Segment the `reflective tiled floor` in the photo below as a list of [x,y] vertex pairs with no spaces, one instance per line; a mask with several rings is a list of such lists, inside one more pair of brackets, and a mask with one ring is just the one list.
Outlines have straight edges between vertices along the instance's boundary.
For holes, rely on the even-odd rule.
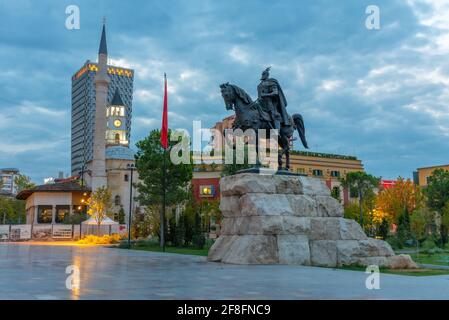
[[[362,272],[309,267],[276,265],[256,266],[225,265],[214,263],[208,263],[204,257],[149,252],[98,247],[60,246],[48,246],[0,243],[0,299],[349,299],[449,299],[449,276],[415,277],[391,275],[381,275],[380,290],[367,290],[365,286],[366,274]],[[66,269],[70,264],[80,268],[80,288],[70,290],[65,287],[67,278]]]

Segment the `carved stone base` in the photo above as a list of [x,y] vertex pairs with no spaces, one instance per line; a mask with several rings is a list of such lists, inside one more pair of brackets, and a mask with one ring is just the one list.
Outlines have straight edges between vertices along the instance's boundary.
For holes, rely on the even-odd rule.
[[322,180],[305,176],[260,174],[254,173],[241,173],[222,178],[220,183],[221,193],[220,208],[223,216],[221,234],[209,251],[208,260],[219,262],[237,264],[294,264],[332,267],[350,265],[375,265],[392,268],[418,268],[408,255],[395,255],[389,244],[384,241],[368,238],[356,221],[343,218],[343,207],[338,201],[331,197],[329,189]]

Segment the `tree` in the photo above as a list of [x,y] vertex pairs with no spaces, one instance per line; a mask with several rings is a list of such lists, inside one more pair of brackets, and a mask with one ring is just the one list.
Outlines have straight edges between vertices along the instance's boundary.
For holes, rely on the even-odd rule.
[[9,224],[24,223],[26,219],[25,201],[7,197],[0,196],[0,224]]
[[336,186],[331,189],[331,196],[339,202],[341,203],[342,199],[341,198],[341,192],[340,187]]
[[112,197],[110,191],[104,185],[91,193],[91,197],[87,200],[87,204],[89,208],[87,212],[88,212],[89,216],[93,217],[97,223],[98,231],[99,236],[101,222],[107,217],[112,207],[112,203],[111,199]]
[[410,216],[407,208],[405,208],[403,214],[401,214],[398,218],[397,237],[401,245],[403,245],[412,235],[411,236],[410,220]]
[[[131,229],[131,234],[132,238],[136,239],[141,238],[146,238],[151,235],[153,231],[150,226],[151,226],[153,215],[152,217],[151,211],[147,210],[147,208],[143,211],[136,207],[135,213],[134,211]],[[159,214],[157,213],[157,218],[159,222]]]
[[442,247],[447,241],[448,235],[448,226],[446,226],[444,222],[449,219],[449,209],[447,209],[449,206],[449,171],[441,169],[435,169],[432,173],[428,179],[428,183],[425,192],[427,196],[427,203],[430,209],[434,210],[439,213],[441,217],[440,230],[440,238]]
[[114,220],[118,222],[120,224],[125,224],[125,212],[123,206],[120,206],[119,210],[118,210],[114,216]]
[[426,217],[424,212],[419,210],[414,212],[413,213],[410,218],[410,227],[411,233],[417,244],[418,246],[419,241],[425,237],[426,225],[427,224]]
[[[136,167],[139,174],[139,181],[136,185],[139,192],[138,201],[143,205],[154,205],[161,206],[163,201],[163,173],[164,151],[160,143],[160,130],[152,130],[148,137],[136,143],[138,150],[136,156]],[[180,142],[181,138],[178,141],[169,141],[169,145],[166,156],[166,168],[167,172],[166,177],[166,205],[169,206],[181,203],[188,198],[189,190],[189,184],[192,178],[193,168],[192,159],[189,152],[189,164],[175,164],[169,159],[169,154],[174,145]],[[169,130],[169,137],[171,134],[171,130]]]
[[409,179],[406,180],[400,177],[399,177],[394,185],[387,189],[381,190],[377,197],[376,204],[377,209],[387,214],[389,219],[396,222],[405,209],[411,213],[418,209],[423,207],[425,203],[424,195],[419,186],[417,186]]
[[369,192],[378,187],[380,183],[380,178],[371,175],[364,172],[349,172],[346,176],[346,178],[341,179],[342,185],[347,188],[354,188],[357,192],[359,203],[359,211],[360,223],[363,228],[363,201],[365,196]]
[[[165,203],[167,207],[182,203],[187,199],[190,192],[188,187],[191,181],[193,174],[193,165],[192,156],[190,150],[188,152],[188,163],[182,163],[176,164],[171,161],[171,151],[188,138],[183,135],[178,136],[178,141],[169,141],[169,147],[165,152],[160,143],[160,130],[153,130],[147,137],[136,144],[138,150],[135,156],[137,169],[140,181],[136,184],[139,194],[137,198],[140,204],[155,207],[162,209],[164,193],[164,186],[166,191],[165,196]],[[167,135],[172,136],[172,132],[170,129]],[[166,173],[164,176],[164,160],[165,162]],[[164,220],[164,225],[166,230],[167,226]],[[180,150],[181,153],[186,151]]]
[[14,177],[14,183],[16,187],[18,193],[22,191],[23,190],[31,189],[35,187],[36,186],[35,183],[32,182],[30,177],[27,176],[22,174],[20,174]]
[[427,197],[427,201],[429,208],[430,208],[441,213],[441,211],[444,207],[449,201],[449,171],[441,169],[435,169],[429,177],[427,186],[425,190]]

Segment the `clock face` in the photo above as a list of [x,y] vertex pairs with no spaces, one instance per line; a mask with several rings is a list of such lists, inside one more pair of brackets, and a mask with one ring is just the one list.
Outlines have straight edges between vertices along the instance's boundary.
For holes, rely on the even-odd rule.
[[114,126],[116,127],[120,127],[122,124],[121,120],[116,119],[115,121],[114,119]]

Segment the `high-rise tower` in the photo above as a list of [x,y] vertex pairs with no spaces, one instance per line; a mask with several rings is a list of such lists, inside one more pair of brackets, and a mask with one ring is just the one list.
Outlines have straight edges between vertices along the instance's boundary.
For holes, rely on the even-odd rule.
[[[71,167],[72,175],[78,175],[82,171],[87,170],[87,164],[93,160],[96,110],[96,86],[95,79],[97,74],[100,70],[99,63],[88,61],[72,76],[72,118],[71,141]],[[119,89],[120,96],[125,113],[122,123],[125,135],[123,141],[130,141],[133,85],[134,70],[117,66],[107,65],[107,73],[110,81],[108,85],[106,106],[111,104],[116,90]],[[99,60],[103,56],[107,63],[107,47],[105,27],[103,27],[99,51]]]

